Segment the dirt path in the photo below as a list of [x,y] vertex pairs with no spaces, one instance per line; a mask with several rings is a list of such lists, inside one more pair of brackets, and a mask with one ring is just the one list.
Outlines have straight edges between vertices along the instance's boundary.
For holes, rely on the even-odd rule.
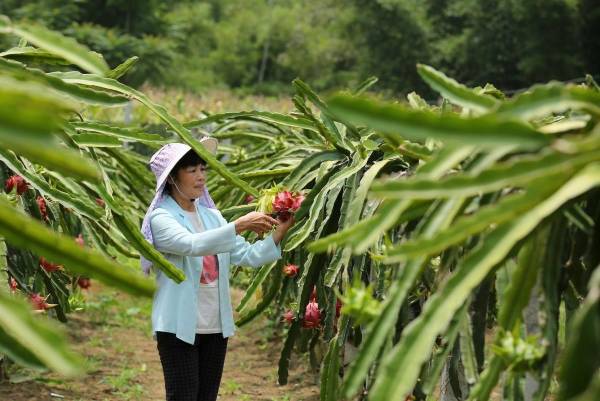
[[[74,350],[85,356],[87,374],[79,378],[65,380],[53,374],[35,372],[14,368],[11,373],[11,383],[5,382],[0,383],[0,400],[20,401],[57,400],[90,401],[119,400],[165,400],[164,383],[155,343],[151,337],[149,325],[150,301],[135,299],[97,286],[88,296],[88,309],[82,313],[73,313],[66,329]],[[268,336],[268,320],[259,319],[246,327],[240,329],[230,341],[219,397],[220,401],[319,401],[315,374],[309,371],[307,359],[293,360],[288,385],[282,386],[277,385],[277,363],[281,346],[281,341],[270,342]],[[241,294],[234,292],[234,298],[239,298]]]

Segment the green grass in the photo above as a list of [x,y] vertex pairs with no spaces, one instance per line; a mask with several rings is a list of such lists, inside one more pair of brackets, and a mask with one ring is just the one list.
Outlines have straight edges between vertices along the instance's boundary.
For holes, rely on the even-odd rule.
[[138,375],[146,371],[146,365],[144,363],[139,367],[129,368],[125,368],[116,376],[110,376],[105,378],[103,381],[110,385],[115,395],[120,396],[123,400],[137,399],[135,400],[141,399],[144,394],[144,389],[139,383],[135,383],[135,380]]
[[222,384],[222,393],[225,394],[230,394],[232,395],[236,393],[241,387],[241,385],[233,379],[227,379],[229,380],[225,380]]

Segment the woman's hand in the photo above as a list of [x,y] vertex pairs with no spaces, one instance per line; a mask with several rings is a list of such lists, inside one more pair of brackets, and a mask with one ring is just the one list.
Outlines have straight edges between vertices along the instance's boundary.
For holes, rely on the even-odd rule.
[[275,244],[278,245],[281,241],[289,229],[292,227],[295,222],[294,216],[292,214],[287,220],[283,221],[279,220],[279,224],[273,234],[273,239]]
[[240,217],[234,221],[236,232],[238,235],[245,231],[252,231],[258,234],[270,231],[274,226],[279,226],[281,223],[277,220],[266,214],[258,212],[252,212]]

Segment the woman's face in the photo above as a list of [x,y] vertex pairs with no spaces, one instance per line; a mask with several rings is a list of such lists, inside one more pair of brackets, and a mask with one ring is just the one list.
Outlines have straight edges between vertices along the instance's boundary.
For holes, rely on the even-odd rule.
[[[199,198],[204,192],[204,188],[206,181],[206,174],[207,166],[200,164],[199,165],[186,167],[179,169],[175,178],[175,182],[180,191],[187,197],[191,199]],[[177,188],[172,185],[171,192],[177,192]]]

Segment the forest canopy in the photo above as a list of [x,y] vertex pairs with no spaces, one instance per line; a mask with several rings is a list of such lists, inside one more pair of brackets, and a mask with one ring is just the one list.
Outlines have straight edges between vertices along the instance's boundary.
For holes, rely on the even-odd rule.
[[[414,90],[428,92],[414,70],[417,62],[433,65],[467,85],[476,86],[491,82],[504,91],[512,91],[538,82],[578,79],[587,73],[597,76],[600,72],[600,7],[596,0],[477,0],[242,0],[4,0],[0,5],[0,14],[8,15],[11,19],[38,22],[73,37],[105,56],[112,68],[133,54],[142,59],[127,79],[129,85],[138,86],[146,82],[158,86],[178,87],[194,91],[217,87],[234,88],[270,94],[288,90],[291,81],[298,76],[320,90],[347,87],[372,75],[379,76],[380,87],[402,95]],[[4,48],[14,44],[5,36]]]

